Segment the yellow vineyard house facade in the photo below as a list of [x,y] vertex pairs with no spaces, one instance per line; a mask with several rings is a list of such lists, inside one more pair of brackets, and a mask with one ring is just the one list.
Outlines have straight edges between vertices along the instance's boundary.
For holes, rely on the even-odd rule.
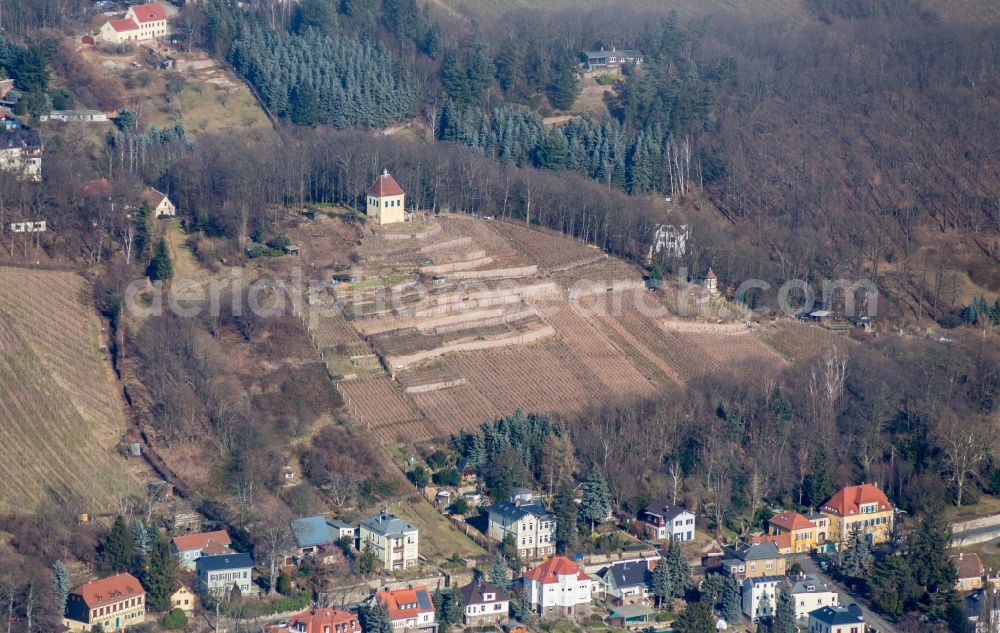
[[894,508],[883,491],[874,484],[862,484],[854,486],[847,486],[836,493],[820,507],[820,512],[830,518],[829,533],[819,535],[831,541],[842,543],[848,540],[855,529],[868,536],[872,543],[882,543],[888,540],[892,532],[894,524]]
[[405,221],[405,193],[393,177],[385,170],[368,189],[366,211],[370,220],[377,224],[382,225]]

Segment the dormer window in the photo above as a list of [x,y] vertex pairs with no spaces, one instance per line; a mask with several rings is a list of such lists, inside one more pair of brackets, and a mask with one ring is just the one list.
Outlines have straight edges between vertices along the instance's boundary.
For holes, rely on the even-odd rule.
[[491,593],[484,593],[483,596],[484,600],[489,601],[493,601],[495,598],[495,594]]

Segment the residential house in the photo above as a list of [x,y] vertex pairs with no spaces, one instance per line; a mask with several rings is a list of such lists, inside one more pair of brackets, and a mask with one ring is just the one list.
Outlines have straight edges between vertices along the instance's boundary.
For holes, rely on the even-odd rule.
[[18,173],[22,180],[41,181],[41,166],[43,147],[41,139],[37,131],[19,128],[0,132],[0,170]]
[[176,215],[176,208],[166,195],[153,188],[147,188],[141,195],[142,202],[146,203],[153,213],[153,217],[172,217]]
[[866,627],[861,610],[855,603],[848,606],[826,606],[809,613],[808,623],[808,633],[866,633]]
[[64,623],[71,631],[89,631],[98,625],[105,631],[115,631],[143,623],[145,619],[145,590],[136,578],[126,572],[84,584],[71,591],[67,599]]
[[460,591],[465,608],[463,622],[466,626],[476,626],[501,625],[508,622],[510,601],[509,596],[490,583],[482,580],[462,587]]
[[598,573],[605,595],[611,603],[616,605],[647,604],[651,595],[651,575],[648,563],[644,560],[629,561],[614,563]]
[[122,19],[109,20],[100,29],[100,39],[108,43],[117,44],[146,41],[167,36],[170,32],[165,10],[160,4],[154,3],[135,5],[130,7]]
[[695,534],[695,515],[680,506],[663,503],[649,505],[640,513],[639,518],[643,525],[647,538],[654,540],[666,540],[693,541]]
[[54,110],[47,114],[39,117],[42,121],[48,120],[68,122],[108,122],[109,119],[106,113],[98,110],[84,109],[82,110]]
[[170,597],[170,601],[171,609],[179,609],[188,613],[193,612],[197,603],[197,597],[185,584],[179,584]]
[[196,567],[198,582],[198,590],[202,595],[215,597],[228,594],[236,585],[244,596],[250,594],[254,586],[252,581],[253,562],[250,553],[234,553],[199,557],[196,562]]
[[426,586],[412,586],[406,589],[379,591],[373,598],[387,607],[394,631],[401,630],[408,632],[423,631],[430,633],[437,628],[435,608],[430,594]]
[[781,555],[789,555],[793,553],[793,548],[791,542],[791,535],[787,534],[772,535],[770,534],[764,534],[760,535],[751,535],[748,539],[749,544],[753,545],[757,545],[770,543],[775,545]]
[[488,507],[488,536],[498,542],[512,539],[520,557],[529,560],[543,558],[555,554],[555,534],[556,522],[555,515],[545,508],[542,502],[529,497],[527,501],[522,498],[513,498],[509,501],[494,504]]
[[618,50],[614,47],[609,51],[602,47],[598,50],[584,52],[585,62],[585,66],[587,69],[619,67],[625,64],[631,64],[638,65],[642,64],[644,60],[643,55],[639,51],[626,49]]
[[187,570],[193,570],[198,558],[204,555],[209,556],[232,553],[231,544],[231,539],[226,530],[211,531],[172,537],[171,547],[177,556],[181,568]]
[[386,570],[400,570],[416,566],[418,562],[419,548],[419,529],[393,514],[384,511],[380,514],[362,521],[360,525],[360,547],[364,548],[368,543],[372,546],[378,559]]
[[357,616],[351,612],[329,608],[314,608],[295,615],[289,621],[288,631],[296,633],[361,633],[362,628]]
[[983,588],[984,583],[985,569],[981,560],[977,554],[959,552],[958,554],[950,555],[950,559],[957,571],[956,590],[960,592],[970,592]]
[[591,577],[568,558],[564,556],[555,556],[524,573],[521,579],[529,602],[533,610],[544,616],[569,616],[588,613],[591,601]]
[[973,629],[975,633],[995,633],[1000,627],[1000,596],[997,589],[981,589],[965,597],[963,601],[968,620],[973,623]]
[[336,541],[346,537],[353,542],[357,537],[358,529],[355,525],[334,519],[328,519],[327,523],[333,533],[332,535]]
[[774,614],[779,586],[785,582],[784,576],[758,576],[760,577],[748,578],[742,582],[741,605],[743,613],[754,622],[768,619]]
[[369,218],[377,224],[382,225],[405,221],[405,193],[388,171],[384,170],[367,191],[367,201],[366,212]]
[[[805,515],[790,510],[786,510],[771,517],[768,522],[768,533],[775,536],[788,535],[791,549],[796,553],[804,553],[813,551],[823,545],[829,530],[830,519],[821,513],[812,513]],[[819,538],[822,533],[823,539]]]
[[803,575],[792,580],[791,592],[795,602],[796,618],[801,621],[806,621],[810,612],[826,606],[839,606],[839,595],[837,591],[815,577]]
[[818,539],[842,543],[848,540],[854,530],[859,530],[875,544],[887,541],[893,529],[894,521],[894,508],[883,491],[873,484],[863,484],[855,486],[847,486],[836,493],[820,507],[819,511],[830,518],[829,532],[819,532]]
[[316,556],[322,548],[332,545],[339,537],[339,531],[335,529],[325,517],[318,515],[293,519],[290,525],[300,556]]
[[733,547],[727,547],[726,554],[721,562],[724,571],[730,575],[734,575],[739,579],[784,575],[786,571],[786,561],[773,543],[764,543],[756,545],[739,542]]

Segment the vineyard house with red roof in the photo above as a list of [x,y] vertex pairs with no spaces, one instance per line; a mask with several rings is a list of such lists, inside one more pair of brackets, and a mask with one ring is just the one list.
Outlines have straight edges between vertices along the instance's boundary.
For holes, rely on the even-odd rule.
[[830,528],[829,539],[833,541],[843,543],[849,540],[854,531],[858,530],[873,543],[883,543],[889,539],[894,525],[894,508],[883,491],[873,484],[865,484],[843,487],[819,508],[820,512],[830,517]]
[[568,558],[564,556],[555,556],[524,573],[521,579],[532,609],[543,616],[569,616],[588,613],[590,607],[592,581],[590,576]]
[[123,573],[81,585],[68,594],[64,623],[71,631],[89,631],[99,624],[107,632],[120,630],[140,624],[145,621],[145,590],[137,579],[129,574]]
[[386,169],[367,190],[367,200],[366,211],[369,218],[376,224],[382,225],[405,221],[405,192]]
[[110,20],[101,27],[99,33],[101,40],[113,44],[120,44],[147,41],[168,36],[170,31],[166,13],[162,4],[152,3],[131,6],[123,18]]

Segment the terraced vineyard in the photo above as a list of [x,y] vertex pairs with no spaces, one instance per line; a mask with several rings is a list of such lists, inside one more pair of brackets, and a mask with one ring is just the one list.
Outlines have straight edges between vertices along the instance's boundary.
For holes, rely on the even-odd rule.
[[0,268],[0,421],[0,481],[5,482],[0,494],[0,509],[31,509],[46,497],[93,513],[108,510],[116,497],[133,486],[114,448],[124,428],[123,411],[99,348],[96,316],[84,301],[88,291],[83,279],[71,273]]

